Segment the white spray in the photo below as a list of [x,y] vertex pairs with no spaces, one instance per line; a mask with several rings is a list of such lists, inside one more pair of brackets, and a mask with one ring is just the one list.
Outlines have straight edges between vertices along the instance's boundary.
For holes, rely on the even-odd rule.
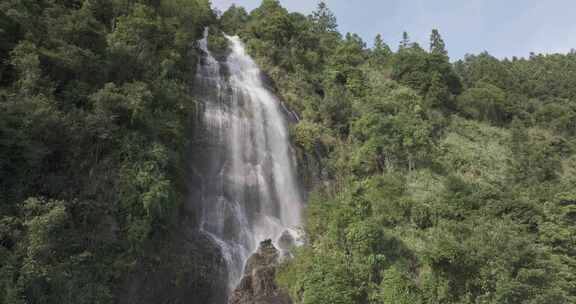
[[[198,68],[195,85],[204,106],[205,133],[212,148],[205,161],[204,180],[202,199],[201,229],[213,238],[220,248],[227,262],[230,288],[234,288],[241,278],[245,261],[257,248],[259,242],[269,238],[278,245],[278,239],[287,232],[297,238],[297,229],[301,222],[302,198],[297,182],[294,156],[290,147],[287,123],[283,114],[280,101],[263,84],[260,70],[247,53],[239,38],[226,36],[231,49],[224,65],[218,62],[207,49],[207,30],[199,45],[205,55]],[[228,77],[224,76],[227,67]]]

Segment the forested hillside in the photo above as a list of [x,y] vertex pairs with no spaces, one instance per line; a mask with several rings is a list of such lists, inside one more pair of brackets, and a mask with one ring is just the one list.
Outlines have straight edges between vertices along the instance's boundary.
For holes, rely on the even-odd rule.
[[[197,107],[189,92],[198,57],[193,43],[201,37],[204,26],[216,21],[208,0],[129,1],[125,0],[72,1],[48,0],[2,0],[0,4],[0,303],[117,303],[128,291],[120,290],[125,282],[138,280],[130,273],[139,272],[138,278],[177,259],[164,256],[160,249],[171,246],[170,239],[176,230],[185,191],[185,152]],[[166,276],[159,284],[186,285]],[[203,274],[197,272],[195,286],[202,286]],[[189,270],[198,272],[198,265],[189,265]],[[142,294],[148,292],[142,288],[136,292]]]
[[447,48],[437,30],[431,30],[430,45],[421,46],[410,41],[408,32],[395,52],[378,36],[370,48],[355,34],[340,35],[335,17],[323,2],[311,16],[288,12],[275,0],[266,0],[251,13],[234,6],[222,14],[220,22],[223,31],[240,35],[271,78],[281,96],[301,119],[292,129],[293,142],[299,151],[300,168],[304,183],[310,190],[305,227],[307,242],[284,267],[278,278],[297,303],[576,303],[576,140],[576,53],[561,55],[540,55],[500,60],[485,53],[469,56],[453,64],[449,60]]
[[527,58],[498,59],[485,52],[452,63],[440,31],[431,28],[430,45],[417,45],[406,32],[398,45],[388,46],[379,35],[369,47],[357,34],[340,34],[335,16],[322,1],[310,16],[289,12],[276,0],[265,0],[251,13],[236,5],[219,15],[206,0],[1,0],[0,5],[0,303],[203,303],[218,291],[218,257],[200,237],[185,233],[182,223],[193,219],[195,211],[185,208],[187,155],[196,151],[191,140],[199,110],[192,82],[200,55],[195,45],[205,27],[210,25],[209,47],[217,54],[225,54],[228,43],[220,33],[239,35],[266,75],[267,84],[299,118],[290,131],[302,184],[308,193],[304,229],[306,241],[282,267],[276,278],[295,303],[316,304],[387,303],[403,304],[468,303],[576,303],[576,53],[548,55],[527,54]]

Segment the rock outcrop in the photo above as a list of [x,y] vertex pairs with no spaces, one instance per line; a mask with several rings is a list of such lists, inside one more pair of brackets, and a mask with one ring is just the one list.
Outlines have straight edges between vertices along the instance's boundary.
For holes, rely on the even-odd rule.
[[227,275],[226,264],[216,244],[208,237],[199,232],[192,229],[181,229],[171,240],[166,242],[165,247],[159,250],[156,255],[145,258],[138,262],[133,273],[126,274],[125,283],[118,287],[118,304],[147,304],[170,303],[186,303],[219,304],[226,302],[227,294]]
[[275,279],[276,270],[279,263],[280,254],[269,239],[260,243],[259,250],[249,258],[245,266],[244,275],[239,284],[230,297],[229,304],[293,304],[287,293],[280,289],[277,285]]

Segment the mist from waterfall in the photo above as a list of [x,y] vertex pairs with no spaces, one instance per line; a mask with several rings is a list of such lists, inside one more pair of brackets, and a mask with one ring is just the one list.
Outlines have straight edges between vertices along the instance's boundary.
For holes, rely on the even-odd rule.
[[234,288],[241,278],[244,265],[249,255],[255,251],[261,241],[271,238],[278,248],[280,238],[288,235],[297,238],[297,229],[301,222],[302,197],[297,182],[294,155],[290,146],[287,123],[280,101],[264,85],[259,68],[248,54],[239,38],[235,36],[226,36],[230,49],[224,63],[216,60],[207,48],[207,30],[199,45],[204,54],[197,71],[195,89],[203,107],[203,135],[206,139],[208,155],[202,155],[202,174],[200,228],[218,244],[227,263],[230,289]]

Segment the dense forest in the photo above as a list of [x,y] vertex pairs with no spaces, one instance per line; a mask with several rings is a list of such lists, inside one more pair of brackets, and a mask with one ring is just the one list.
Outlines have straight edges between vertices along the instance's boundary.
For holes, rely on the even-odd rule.
[[[203,28],[217,19],[207,0],[132,1],[128,0],[40,0],[2,0],[0,8],[0,303],[116,303],[125,291],[122,287],[127,274],[168,263],[174,260],[162,253],[162,248],[170,247],[170,239],[176,230],[185,193],[185,152],[189,147],[188,134],[193,125],[197,105],[190,92],[197,56],[193,42],[201,37]],[[198,264],[188,269],[198,272],[197,281],[203,275],[199,269],[204,261],[198,260]]]
[[[122,286],[138,269],[158,267],[173,260],[167,253],[187,211],[183,206],[186,194],[186,154],[195,149],[188,135],[194,130],[198,106],[191,84],[199,56],[195,43],[207,25],[212,29],[208,47],[223,54],[228,46],[221,33],[239,35],[266,75],[270,86],[299,118],[290,130],[293,145],[297,151],[300,177],[308,198],[303,228],[306,241],[281,268],[276,278],[295,303],[315,304],[384,303],[576,303],[576,52],[549,55],[531,54],[526,58],[498,59],[485,52],[452,63],[439,31],[432,28],[429,45],[414,44],[405,32],[396,50],[377,35],[371,48],[356,34],[340,34],[334,14],[322,1],[311,15],[288,12],[277,0],[264,0],[253,12],[234,5],[224,12],[215,11],[207,0],[3,0],[0,4],[0,303],[119,303],[125,290]],[[171,279],[175,286],[191,280],[197,290],[211,288],[204,260],[196,256],[185,265],[193,275]]]
[[292,129],[293,141],[300,151],[300,165],[304,180],[311,188],[304,227],[308,243],[299,249],[295,259],[285,265],[278,278],[298,303],[576,303],[576,140],[576,53],[561,55],[542,55],[530,54],[529,58],[496,59],[488,54],[470,55],[452,64],[449,60],[447,48],[437,30],[431,30],[430,45],[422,46],[411,42],[406,32],[395,53],[378,35],[371,49],[355,34],[340,35],[334,14],[322,2],[310,16],[287,12],[277,1],[267,0],[250,13],[237,6],[223,13],[220,23],[224,32],[239,34],[276,85],[278,92],[301,119]]

